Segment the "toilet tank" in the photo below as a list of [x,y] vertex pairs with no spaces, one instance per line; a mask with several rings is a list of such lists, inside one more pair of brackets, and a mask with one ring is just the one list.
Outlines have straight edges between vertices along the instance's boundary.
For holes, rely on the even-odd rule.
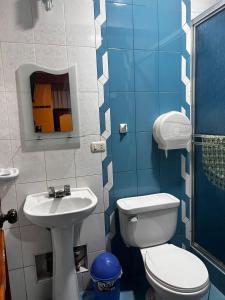
[[117,201],[117,206],[119,210],[120,229],[122,237],[126,245],[141,248],[149,247],[165,243],[171,239],[175,233],[177,222],[178,208],[181,201],[172,195],[165,193],[159,193],[150,195],[124,198]]

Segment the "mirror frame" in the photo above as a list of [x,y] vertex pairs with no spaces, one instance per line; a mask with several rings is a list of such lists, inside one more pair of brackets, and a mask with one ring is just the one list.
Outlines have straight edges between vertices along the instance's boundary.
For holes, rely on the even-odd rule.
[[[16,80],[18,100],[20,126],[21,140],[22,151],[30,151],[51,150],[76,148],[80,146],[79,132],[80,134],[79,125],[79,113],[77,87],[77,70],[76,65],[63,69],[52,69],[34,64],[22,64],[16,71]],[[39,133],[41,132],[36,133],[34,129],[33,113],[32,108],[32,99],[30,81],[30,77],[33,72],[40,71],[56,75],[68,73],[69,75],[70,94],[73,125],[73,131],[69,132]]]

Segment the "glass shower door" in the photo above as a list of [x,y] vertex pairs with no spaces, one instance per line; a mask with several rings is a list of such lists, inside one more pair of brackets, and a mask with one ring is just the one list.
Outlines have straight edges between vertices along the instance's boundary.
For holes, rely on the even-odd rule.
[[192,245],[205,254],[206,256],[225,269],[225,28],[225,6],[218,7],[215,10],[210,12],[196,22],[193,27],[194,35],[194,68],[193,75],[194,79],[193,104],[194,125],[193,144],[193,166],[192,170],[193,180],[192,195],[193,193],[192,226]]

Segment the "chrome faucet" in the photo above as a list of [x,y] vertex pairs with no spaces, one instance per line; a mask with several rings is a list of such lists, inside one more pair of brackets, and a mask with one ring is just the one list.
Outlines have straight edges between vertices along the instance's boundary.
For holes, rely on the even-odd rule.
[[64,185],[64,190],[60,190],[56,191],[54,187],[52,186],[51,185],[48,189],[48,194],[49,198],[62,198],[62,197],[71,195],[70,186],[71,185]]
[[53,186],[49,186],[51,187],[48,187],[48,194],[49,198],[51,198],[55,197],[55,188]]

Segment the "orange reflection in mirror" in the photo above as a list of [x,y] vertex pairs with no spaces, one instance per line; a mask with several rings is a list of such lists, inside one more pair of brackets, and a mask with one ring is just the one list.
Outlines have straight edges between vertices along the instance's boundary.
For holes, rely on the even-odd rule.
[[73,124],[71,106],[71,102],[69,84],[69,77],[68,73],[59,75],[56,75],[39,71],[33,73],[30,77],[32,100],[33,116],[35,132],[47,133],[58,132],[68,132],[73,130]]

